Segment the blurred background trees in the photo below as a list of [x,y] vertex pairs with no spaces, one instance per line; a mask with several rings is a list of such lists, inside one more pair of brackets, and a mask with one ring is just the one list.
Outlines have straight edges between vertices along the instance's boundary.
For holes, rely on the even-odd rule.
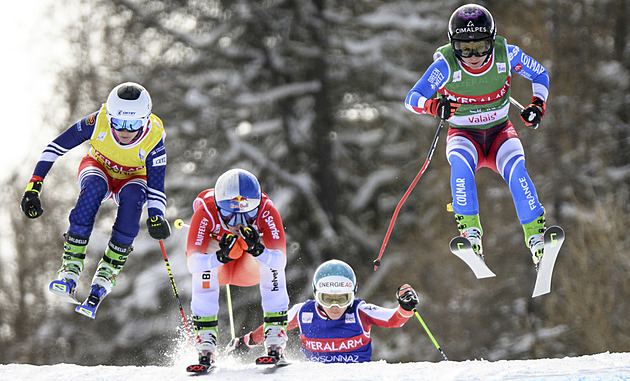
[[[539,130],[526,129],[513,109],[511,116],[525,147],[527,165],[547,212],[548,225],[560,224],[568,234],[549,295],[531,300],[535,274],[507,186],[498,175],[484,168],[477,176],[487,264],[497,273],[496,279],[476,280],[470,270],[447,250],[448,240],[457,233],[454,220],[444,207],[450,200],[448,161],[444,160],[444,132],[432,162],[401,211],[377,273],[372,268],[395,207],[424,161],[439,121],[407,112],[402,101],[431,62],[434,49],[446,43],[447,20],[462,1],[231,1],[99,0],[78,2],[76,21],[67,32],[76,60],[58,78],[58,94],[66,103],[46,125],[57,133],[99,107],[115,84],[128,80],[142,83],[152,94],[155,112],[166,126],[168,219],[191,219],[193,198],[227,169],[240,166],[254,172],[281,213],[286,230],[288,254],[287,277],[292,304],[311,297],[311,276],[322,261],[338,257],[353,266],[359,280],[358,297],[383,306],[395,306],[395,288],[408,281],[421,295],[420,313],[451,360],[482,358],[492,360],[571,356],[598,352],[630,350],[629,240],[624,229],[629,221],[630,81],[629,7],[624,0],[516,0],[506,7],[501,1],[480,1],[493,13],[500,34],[542,63],[551,74],[551,88],[547,113]],[[103,364],[166,364],[181,340],[181,322],[158,244],[142,229],[116,288],[100,308],[96,321],[86,320],[48,295],[46,287],[58,268],[67,216],[76,201],[76,159],[65,157],[58,161],[45,182],[42,198],[46,214],[30,222],[18,211],[21,195],[35,163],[22,167],[2,187],[3,214],[10,219],[12,253],[0,269],[0,362]],[[402,330],[373,329],[374,359],[393,361],[439,361],[441,357],[413,317]],[[263,322],[258,288],[232,288],[237,334],[242,335]],[[103,204],[88,250],[88,264],[78,293],[84,293],[109,236],[115,210],[112,201]],[[190,286],[184,257],[186,230],[176,230],[165,243],[185,310],[189,312]],[[525,105],[531,98],[531,83],[515,74],[512,95]],[[220,342],[227,343],[230,337],[226,305],[222,299]],[[292,334],[292,350],[297,351],[297,336]]]

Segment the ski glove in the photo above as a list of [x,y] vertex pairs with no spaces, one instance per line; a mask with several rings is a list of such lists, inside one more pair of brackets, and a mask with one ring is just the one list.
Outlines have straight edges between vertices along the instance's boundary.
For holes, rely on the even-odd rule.
[[404,284],[398,288],[396,295],[398,301],[401,307],[402,308],[407,311],[411,311],[415,309],[415,308],[419,302],[418,296],[415,290],[408,284]]
[[546,102],[537,97],[533,97],[531,104],[524,108],[520,115],[525,125],[533,129],[537,129],[545,112],[546,106]]
[[258,345],[252,341],[251,337],[252,331],[240,338],[238,337],[231,340],[226,348],[226,354],[240,356],[245,354]]
[[251,254],[255,257],[259,256],[265,250],[265,246],[260,242],[260,238],[259,234],[253,226],[249,225],[246,227],[241,227],[240,230],[241,237],[242,237],[247,245],[247,249],[243,249],[247,252]]
[[43,214],[43,210],[41,207],[41,202],[39,196],[42,188],[43,182],[41,181],[31,181],[27,186],[21,202],[21,209],[25,214],[29,218],[33,219],[38,217]]
[[461,105],[460,103],[457,103],[444,96],[440,96],[442,97],[430,99],[425,102],[424,107],[425,113],[438,117],[444,120],[448,119],[454,115],[456,111]]
[[170,236],[171,232],[169,224],[167,220],[160,216],[154,216],[147,219],[146,223],[147,223],[149,233],[151,237],[157,240],[162,240],[167,238]]
[[245,246],[239,238],[239,237],[229,233],[224,233],[219,242],[220,249],[216,252],[217,259],[222,263],[226,264],[233,260],[241,257],[243,253],[243,247]]

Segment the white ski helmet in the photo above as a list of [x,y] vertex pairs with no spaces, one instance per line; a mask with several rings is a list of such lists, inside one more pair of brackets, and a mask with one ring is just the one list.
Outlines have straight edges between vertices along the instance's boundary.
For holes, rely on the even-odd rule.
[[357,290],[357,284],[356,277],[352,268],[346,263],[340,260],[330,260],[321,264],[317,269],[313,277],[313,290],[316,302],[323,307],[329,307],[336,306],[343,308],[350,306],[354,300],[354,296]]
[[231,169],[223,174],[218,178],[214,189],[215,201],[219,215],[225,224],[229,226],[235,226],[240,224],[247,225],[252,225],[258,215],[258,208],[261,202],[261,190],[260,185],[256,177],[251,173],[243,169]]
[[149,92],[142,86],[133,82],[125,82],[115,87],[110,93],[107,99],[106,106],[106,113],[108,122],[111,127],[117,130],[137,131],[147,126],[152,110],[152,102]]

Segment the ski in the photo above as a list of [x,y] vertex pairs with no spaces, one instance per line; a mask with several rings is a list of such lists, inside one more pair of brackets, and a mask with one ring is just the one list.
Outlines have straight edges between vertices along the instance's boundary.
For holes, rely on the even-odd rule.
[[76,304],[81,304],[76,297],[76,289],[72,288],[69,284],[64,281],[60,280],[54,280],[49,285],[49,290],[58,297],[62,301],[71,303]]
[[279,358],[275,356],[271,356],[267,355],[268,356],[261,356],[256,359],[256,365],[270,365],[264,369],[261,373],[268,374],[275,373],[277,370],[290,364],[283,356]]
[[561,247],[565,238],[564,230],[558,226],[552,226],[547,229],[544,234],[544,250],[542,259],[540,261],[532,298],[549,293],[551,290],[551,282],[554,266]]
[[496,276],[490,269],[481,257],[474,252],[471,242],[466,238],[460,236],[456,236],[450,242],[450,251],[461,259],[471,268],[477,279],[487,278]]
[[80,305],[75,308],[75,312],[95,320],[95,316],[97,308],[98,308],[98,304],[94,306],[89,305],[85,303]]
[[186,367],[186,371],[195,375],[207,374],[216,368],[213,364],[194,364]]
[[256,365],[275,365],[276,367],[280,367],[285,366],[290,364],[283,356],[279,358],[278,358],[274,356],[264,355],[266,356],[261,356],[256,359],[255,361]]
[[95,315],[98,308],[101,302],[106,294],[105,288],[97,285],[92,285],[92,289],[86,300],[80,305],[75,308],[75,312],[76,312],[92,319],[95,319]]

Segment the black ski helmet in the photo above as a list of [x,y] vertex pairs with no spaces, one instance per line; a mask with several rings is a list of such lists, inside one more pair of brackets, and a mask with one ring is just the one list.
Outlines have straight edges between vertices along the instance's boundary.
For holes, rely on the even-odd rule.
[[467,4],[460,7],[454,11],[449,20],[448,29],[448,34],[449,40],[453,45],[453,40],[462,41],[476,41],[490,38],[493,48],[496,31],[495,24],[492,16],[488,10],[484,7],[476,4]]

